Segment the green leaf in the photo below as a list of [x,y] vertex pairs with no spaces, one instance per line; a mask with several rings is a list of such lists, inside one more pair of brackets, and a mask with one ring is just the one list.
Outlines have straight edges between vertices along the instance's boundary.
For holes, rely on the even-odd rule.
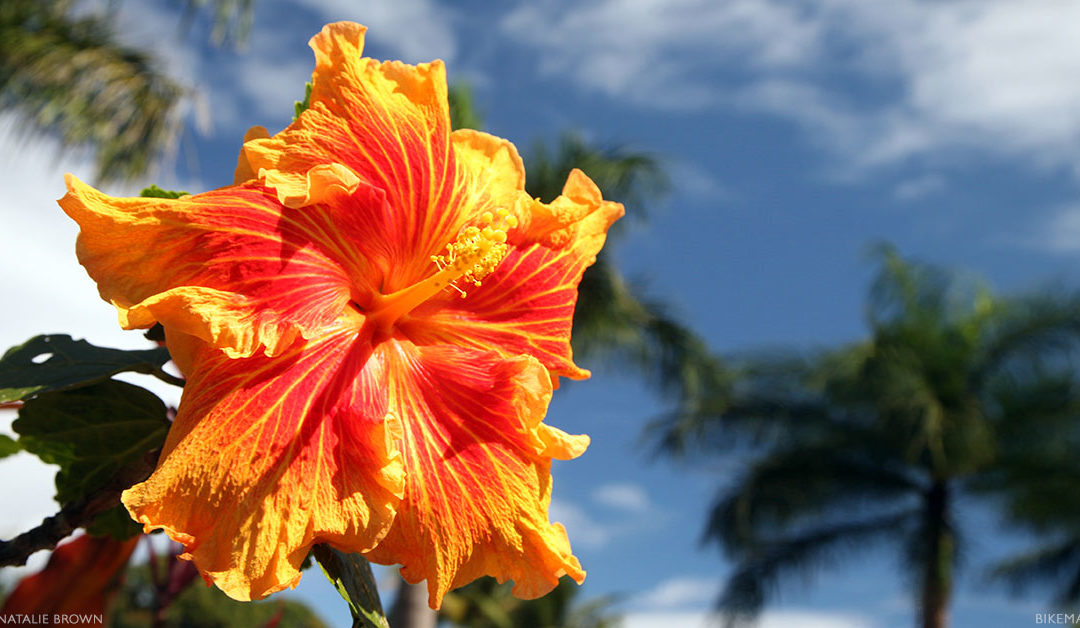
[[0,459],[7,457],[16,453],[22,449],[18,442],[6,435],[0,434]]
[[56,478],[57,501],[65,504],[101,491],[124,467],[137,463],[148,453],[161,447],[170,425],[165,404],[151,392],[128,383],[110,380],[96,384],[66,391],[43,394],[25,403],[13,425],[25,450],[38,455],[43,461],[61,466]]
[[305,88],[305,96],[303,101],[296,101],[294,104],[294,116],[293,121],[299,118],[300,115],[310,107],[310,98],[312,90],[312,83],[307,81]]
[[190,194],[185,191],[177,191],[165,190],[153,184],[148,187],[143,189],[140,193],[140,197],[162,198],[169,199],[176,199]]
[[167,349],[125,350],[97,347],[83,340],[73,340],[69,335],[43,335],[32,338],[22,345],[11,348],[0,359],[0,402],[23,400],[42,393],[73,388],[94,383],[121,372],[136,372],[168,377],[160,368],[170,359]]
[[313,553],[327,577],[332,582],[339,593],[348,603],[354,620],[352,628],[389,628],[389,624],[383,612],[375,581],[368,561],[359,554],[346,554],[324,544],[314,545]]
[[119,541],[127,540],[142,533],[144,527],[132,519],[124,505],[117,505],[98,514],[90,525],[86,527],[87,533],[96,536],[108,536]]

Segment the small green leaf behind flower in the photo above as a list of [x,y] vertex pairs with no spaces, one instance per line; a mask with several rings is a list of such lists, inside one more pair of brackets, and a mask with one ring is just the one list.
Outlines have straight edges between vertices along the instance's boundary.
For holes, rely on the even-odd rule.
[[314,545],[313,554],[328,578],[349,605],[353,618],[353,628],[389,628],[389,624],[383,612],[374,577],[368,561],[359,554],[347,554],[324,544]]
[[0,434],[0,459],[7,457],[21,451],[21,447],[17,441],[6,435]]
[[0,359],[0,403],[27,399],[43,393],[74,388],[103,380],[122,372],[135,372],[153,375],[171,383],[179,382],[161,370],[170,357],[167,349],[125,350],[98,347],[83,340],[75,340],[67,335],[43,335],[32,338],[22,345],[11,348]]
[[189,193],[185,191],[179,191],[165,190],[156,185],[153,184],[148,187],[143,189],[140,193],[140,197],[175,199],[189,195]]
[[307,82],[305,86],[305,95],[303,101],[296,101],[294,104],[294,114],[293,121],[299,118],[300,115],[310,107],[310,98],[312,91],[312,82]]
[[[57,501],[63,504],[94,497],[107,489],[126,467],[137,464],[150,453],[161,448],[170,425],[165,404],[151,392],[126,382],[110,380],[75,389],[41,394],[25,403],[13,425],[23,448],[47,462],[61,466],[56,477]],[[90,532],[126,538],[140,531],[118,504],[98,515],[90,528]]]

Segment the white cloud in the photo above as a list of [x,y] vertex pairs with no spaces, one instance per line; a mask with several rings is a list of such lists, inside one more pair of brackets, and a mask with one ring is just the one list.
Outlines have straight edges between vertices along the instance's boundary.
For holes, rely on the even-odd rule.
[[934,194],[942,190],[946,187],[946,182],[944,177],[938,174],[926,174],[900,182],[893,190],[893,195],[896,200],[903,201],[912,201],[921,199]]
[[1075,253],[1080,252],[1080,204],[1061,208],[1046,222],[1022,243],[1031,247],[1057,253]]
[[532,44],[544,51],[541,71],[553,74],[568,73],[587,86],[615,96],[642,103],[677,108],[705,107],[712,99],[712,89],[700,81],[701,59],[736,58],[756,68],[773,68],[805,63],[807,49],[817,42],[816,26],[800,20],[797,8],[777,3],[739,0],[717,3],[706,0],[608,0],[595,3],[568,3],[524,4],[504,18],[500,27],[514,41]]
[[598,549],[607,545],[612,539],[614,532],[612,527],[598,521],[578,506],[561,500],[553,499],[549,508],[549,517],[551,521],[562,523],[574,545],[578,545],[592,549]]
[[[816,611],[791,610],[766,612],[758,619],[757,628],[874,628],[874,623],[867,619],[854,615]],[[624,616],[622,628],[705,628],[717,625],[715,617],[705,612],[683,611],[663,612],[630,613]]]
[[722,586],[721,580],[717,578],[678,577],[662,581],[657,586],[635,598],[635,604],[644,608],[657,609],[664,609],[713,604]]
[[593,493],[593,499],[598,503],[607,507],[632,513],[640,513],[647,512],[651,507],[651,503],[645,490],[640,485],[621,483],[619,484],[608,484],[598,487]]
[[326,21],[350,20],[362,23],[369,28],[367,37],[392,50],[400,60],[415,64],[439,58],[448,63],[452,62],[457,52],[457,42],[454,30],[453,14],[446,8],[430,0],[367,0],[363,3],[352,0],[297,0],[303,5],[320,13]]
[[1075,147],[1080,135],[1080,52],[1074,26],[1080,22],[1080,3],[1042,0],[1019,3],[1002,0],[895,0],[886,4],[856,0],[735,0],[717,3],[710,0],[613,0],[581,4],[566,2],[522,5],[502,22],[504,34],[539,49],[541,71],[568,77],[583,86],[623,100],[656,107],[683,108],[732,107],[790,118],[842,159],[846,168],[864,169],[949,150],[957,154],[973,150],[1019,157],[1038,167],[1075,167],[1080,161]]
[[719,200],[730,201],[733,196],[732,191],[720,181],[716,175],[695,163],[687,161],[676,161],[666,165],[671,175],[673,187],[681,194],[699,198],[706,198],[713,202]]

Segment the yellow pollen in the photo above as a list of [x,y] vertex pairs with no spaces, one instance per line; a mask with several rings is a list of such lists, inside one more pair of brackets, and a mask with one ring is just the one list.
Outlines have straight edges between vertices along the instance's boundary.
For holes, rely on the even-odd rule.
[[493,212],[484,212],[479,218],[479,223],[463,228],[455,241],[446,245],[446,254],[430,256],[438,270],[431,276],[406,288],[387,295],[377,297],[368,313],[368,317],[384,328],[389,328],[395,322],[413,309],[439,292],[447,288],[455,290],[464,298],[468,294],[454,282],[461,279],[476,286],[482,285],[482,280],[493,272],[505,256],[508,249],[506,243],[508,230],[516,227],[519,221],[505,209],[501,208]]

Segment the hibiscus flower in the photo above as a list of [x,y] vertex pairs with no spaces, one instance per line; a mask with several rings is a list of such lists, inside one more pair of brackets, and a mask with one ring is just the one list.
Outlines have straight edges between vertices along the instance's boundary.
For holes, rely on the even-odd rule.
[[163,325],[168,347],[188,382],[155,473],[122,496],[132,518],[181,542],[204,577],[238,600],[254,599],[297,584],[300,565],[314,544],[325,543],[383,564],[400,564],[408,582],[427,580],[431,605],[437,609],[445,592],[486,574],[515,582],[514,594],[527,599],[545,594],[566,574],[581,583],[585,575],[561,525],[549,521],[551,459],[573,459],[585,450],[589,437],[569,435],[542,422],[558,376],[582,379],[589,373],[573,364],[569,339],[578,283],[624,208],[606,200],[583,172],[571,172],[562,195],[547,205],[525,194],[523,164],[513,144],[481,132],[449,129],[445,73],[441,61],[414,66],[362,57],[364,26],[336,22],[310,40],[316,59],[310,105],[291,126],[271,137],[255,129],[244,144],[235,185],[178,199],[113,198],[70,176],[60,205],[80,226],[77,255],[126,329]]

